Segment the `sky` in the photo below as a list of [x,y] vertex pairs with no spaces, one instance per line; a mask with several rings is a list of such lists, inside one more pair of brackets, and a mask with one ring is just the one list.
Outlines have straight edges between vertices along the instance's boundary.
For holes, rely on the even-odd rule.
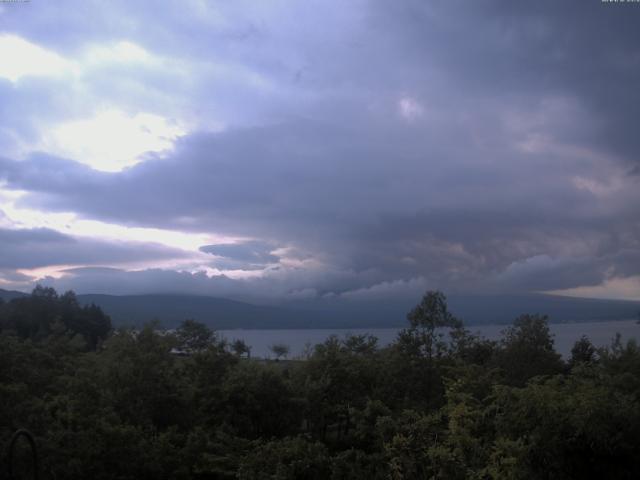
[[358,300],[413,297],[430,288],[455,293],[549,293],[600,298],[640,299],[640,3],[612,3],[596,0],[515,2],[507,1],[243,1],[223,2],[192,0],[158,2],[36,1],[0,3],[0,288],[30,290],[37,282],[82,293],[187,293],[270,302],[328,299]]

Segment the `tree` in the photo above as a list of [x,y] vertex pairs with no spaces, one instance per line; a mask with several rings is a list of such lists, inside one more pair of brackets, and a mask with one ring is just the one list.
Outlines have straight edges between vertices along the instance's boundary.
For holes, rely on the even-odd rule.
[[637,459],[640,454],[640,403],[630,395],[626,395],[618,388],[612,388],[611,379],[588,373],[584,375],[569,374],[531,380],[524,388],[513,388],[503,387],[496,389],[496,402],[500,407],[495,420],[495,440],[509,440],[513,446],[519,445],[520,454],[514,454],[517,474],[512,478],[605,478],[620,479],[640,478],[640,464]]
[[205,350],[215,342],[216,338],[215,332],[202,323],[192,319],[187,319],[182,322],[180,326],[176,330],[175,334],[178,344],[178,348],[190,353],[194,353]]
[[369,355],[375,353],[377,349],[378,338],[374,336],[366,334],[357,335],[353,334],[348,334],[342,343],[349,352],[362,355]]
[[102,380],[109,392],[109,397],[115,411],[123,418],[133,425],[153,426],[157,428],[165,428],[187,414],[183,401],[183,390],[179,387],[183,377],[176,372],[176,358],[170,354],[173,339],[159,333],[153,324],[148,324],[135,334],[130,333],[111,337],[98,357],[103,374]]
[[234,354],[236,354],[239,358],[246,354],[249,359],[251,356],[251,346],[247,345],[245,341],[241,339],[236,339],[231,343],[230,347]]
[[441,405],[443,400],[444,386],[442,382],[442,362],[444,354],[450,351],[451,342],[444,341],[447,330],[450,335],[461,328],[463,323],[449,312],[445,295],[438,291],[427,291],[418,304],[408,314],[409,328],[400,331],[397,340],[390,350],[390,354],[385,364],[388,377],[387,386],[389,396],[404,404],[404,408],[413,408],[418,404],[423,407],[434,408]]
[[591,342],[588,337],[583,335],[574,345],[571,350],[571,357],[568,364],[572,367],[581,364],[587,364],[595,362],[597,358],[597,351],[595,346]]
[[276,436],[282,436],[296,431],[301,423],[301,409],[293,391],[290,382],[285,377],[281,369],[272,364],[266,364],[255,362],[239,362],[226,374],[222,383],[215,411],[218,418],[218,424],[223,423],[229,427],[234,434],[248,438],[270,438]]
[[[43,469],[51,478],[108,480],[112,478],[245,479],[435,479],[640,478],[640,345],[632,339],[624,343],[618,334],[609,348],[595,349],[585,336],[575,343],[568,369],[555,351],[546,316],[523,315],[504,331],[502,340],[494,343],[468,333],[448,311],[443,294],[429,291],[409,316],[410,324],[398,341],[389,347],[378,347],[374,336],[329,337],[303,361],[282,363],[240,360],[251,349],[241,340],[227,346],[207,326],[189,319],[172,335],[166,335],[153,322],[138,331],[122,329],[97,335],[109,336],[95,351],[86,348],[92,332],[107,318],[96,306],[81,306],[72,291],[59,296],[53,290],[40,287],[35,294],[0,305],[0,445],[6,445],[16,428],[28,428],[38,439]],[[180,358],[170,353],[179,341],[194,354]],[[290,352],[287,345],[277,344],[270,347],[279,360]]]
[[517,318],[512,325],[503,331],[503,338],[501,342],[501,348],[498,353],[498,364],[502,369],[508,384],[516,386],[522,386],[531,378],[538,375],[552,375],[562,372],[563,368],[561,357],[554,349],[553,335],[550,333],[547,316],[525,314]]
[[416,353],[431,359],[434,355],[439,353],[446,347],[442,339],[444,335],[440,330],[446,328],[460,328],[463,324],[449,312],[445,295],[438,291],[427,291],[420,302],[408,313],[407,318],[411,327],[401,332],[400,340]]
[[322,443],[310,441],[302,437],[295,437],[271,441],[261,446],[246,457],[239,470],[237,476],[241,480],[295,480],[299,479],[320,480],[330,478],[331,472],[330,458],[327,449]]
[[290,352],[290,347],[287,345],[282,343],[279,343],[269,346],[270,351],[276,356],[276,360],[279,360],[281,358],[286,358]]
[[[350,439],[346,440],[352,430],[353,424],[351,417],[354,409],[364,409],[367,401],[372,396],[380,370],[376,361],[376,351],[370,350],[378,340],[373,337],[360,337],[348,336],[342,341],[333,334],[324,343],[316,345],[314,353],[304,364],[304,378],[300,385],[305,392],[308,415],[308,427],[326,439],[329,435],[336,440],[350,443]],[[364,345],[370,346],[361,351]]]
[[92,304],[88,306],[80,306],[74,291],[68,291],[59,297],[53,288],[48,288],[37,285],[30,296],[14,298],[2,308],[2,314],[0,318],[0,330],[11,331],[20,337],[38,341],[43,340],[53,334],[60,336],[76,337],[91,350],[95,350],[99,342],[107,338],[111,330],[111,319],[97,306]]

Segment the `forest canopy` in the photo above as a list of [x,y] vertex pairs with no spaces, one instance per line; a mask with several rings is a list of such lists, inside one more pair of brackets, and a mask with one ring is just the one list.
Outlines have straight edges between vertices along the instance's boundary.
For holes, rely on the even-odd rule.
[[[0,304],[0,442],[4,447],[17,429],[26,428],[36,437],[43,478],[88,479],[174,478],[179,479],[447,479],[640,478],[640,350],[634,341],[623,344],[618,336],[608,348],[595,348],[586,336],[577,340],[569,358],[564,359],[555,351],[546,316],[525,314],[515,319],[496,342],[472,334],[449,312],[444,294],[428,291],[408,315],[408,325],[391,345],[382,349],[371,335],[332,336],[309,351],[305,358],[291,358],[277,344],[278,360],[252,359],[247,345],[229,344],[202,323],[186,319],[176,331],[164,331],[152,323],[139,330],[112,329],[109,318],[98,306],[80,306],[72,291],[59,295],[53,289],[37,287],[31,295]],[[14,460],[25,471],[31,468],[21,449]]]

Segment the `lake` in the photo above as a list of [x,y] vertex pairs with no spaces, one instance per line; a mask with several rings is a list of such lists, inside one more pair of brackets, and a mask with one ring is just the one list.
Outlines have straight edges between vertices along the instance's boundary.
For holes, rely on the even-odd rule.
[[[370,334],[378,338],[380,346],[385,346],[391,343],[396,338],[399,328],[382,328],[358,329],[318,329],[244,330],[240,329],[232,330],[220,330],[219,333],[228,340],[243,339],[252,349],[252,356],[267,358],[273,356],[269,348],[273,344],[280,343],[290,346],[289,358],[295,358],[303,353],[307,344],[313,345],[324,342],[330,335],[336,335],[342,338],[348,334]],[[640,340],[640,327],[635,320],[616,321],[579,323],[550,324],[550,329],[554,335],[556,351],[567,357],[575,341],[585,334],[597,347],[609,345],[617,333],[621,333],[623,341],[634,338]],[[500,333],[508,325],[482,325],[468,327],[472,332],[494,340],[500,338]]]

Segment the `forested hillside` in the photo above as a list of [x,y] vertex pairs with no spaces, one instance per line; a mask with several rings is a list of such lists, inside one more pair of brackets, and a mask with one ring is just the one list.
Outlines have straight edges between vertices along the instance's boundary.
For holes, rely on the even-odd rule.
[[[75,296],[80,305],[97,305],[110,317],[114,326],[140,327],[149,322],[157,320],[165,328],[176,328],[184,318],[194,319],[212,328],[221,330],[238,328],[247,329],[360,328],[404,327],[406,313],[412,306],[413,300],[379,300],[355,301],[334,299],[297,301],[276,306],[251,304],[246,302],[208,296],[166,294],[127,295],[83,294]],[[466,295],[459,294],[448,297],[449,308],[455,315],[465,319],[466,325],[497,324],[508,324],[522,312],[545,313],[553,323],[623,320],[636,319],[640,314],[640,302],[619,300],[568,297],[542,294]],[[24,292],[0,290],[0,299],[7,300],[27,296]]]
[[[42,478],[77,479],[399,479],[505,479],[640,478],[640,350],[634,341],[624,344],[617,340],[607,349],[595,349],[587,338],[578,339],[567,362],[555,352],[545,316],[521,314],[506,330],[498,342],[472,336],[449,310],[443,294],[429,291],[407,315],[408,324],[391,346],[380,349],[372,336],[331,337],[303,358],[274,361],[253,360],[243,344],[227,345],[202,323],[186,320],[174,334],[163,333],[151,325],[139,330],[111,330],[110,319],[97,307],[79,305],[74,295],[40,288],[30,295],[0,305],[0,443],[5,446],[16,429],[27,428],[37,440]],[[32,467],[27,452],[19,447],[13,460],[14,470],[25,472]]]

